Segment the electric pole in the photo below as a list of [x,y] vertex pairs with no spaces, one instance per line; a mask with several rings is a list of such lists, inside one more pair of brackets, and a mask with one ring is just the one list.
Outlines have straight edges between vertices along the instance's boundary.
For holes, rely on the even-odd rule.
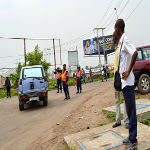
[[[102,37],[103,37],[103,41],[104,41],[104,35],[103,35],[103,31],[105,28],[94,28],[94,30],[96,30],[97,31],[97,44],[98,44],[98,54],[99,54],[99,67],[100,67],[100,71],[101,71],[101,58],[100,58],[99,39],[98,38],[99,38],[98,32],[99,30],[102,30]],[[103,43],[104,46],[104,43]],[[105,54],[104,57],[105,57]],[[103,47],[105,47],[103,46]],[[103,48],[104,49],[104,48]]]

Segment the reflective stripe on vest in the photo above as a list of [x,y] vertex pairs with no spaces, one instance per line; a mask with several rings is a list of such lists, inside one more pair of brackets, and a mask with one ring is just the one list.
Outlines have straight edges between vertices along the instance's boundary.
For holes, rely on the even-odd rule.
[[61,73],[59,72],[57,72],[57,79],[61,79]]

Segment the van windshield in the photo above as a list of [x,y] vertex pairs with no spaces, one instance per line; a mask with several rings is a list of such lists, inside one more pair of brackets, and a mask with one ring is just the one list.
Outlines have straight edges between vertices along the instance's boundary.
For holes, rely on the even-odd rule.
[[27,68],[23,70],[23,77],[24,79],[29,78],[36,78],[43,79],[42,69],[40,68]]

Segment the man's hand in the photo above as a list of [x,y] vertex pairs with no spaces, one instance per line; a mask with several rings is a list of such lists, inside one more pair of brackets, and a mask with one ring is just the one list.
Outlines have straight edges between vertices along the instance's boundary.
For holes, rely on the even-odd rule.
[[123,72],[122,75],[122,79],[126,80],[128,77],[130,73],[129,71],[125,71],[127,72]]

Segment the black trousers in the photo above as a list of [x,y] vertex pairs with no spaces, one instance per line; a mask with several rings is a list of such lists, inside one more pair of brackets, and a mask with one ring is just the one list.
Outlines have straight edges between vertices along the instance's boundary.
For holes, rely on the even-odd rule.
[[132,143],[136,143],[137,141],[136,136],[137,138],[137,123],[136,108],[135,95],[134,86],[126,86],[123,90],[123,94],[125,101],[127,114],[129,119],[129,139],[131,142]]
[[65,81],[63,81],[63,88],[66,98],[69,97],[69,93],[68,84],[65,83]]
[[7,97],[10,96],[11,96],[10,89],[10,87],[7,87]]
[[77,79],[77,89],[78,93],[80,89],[81,92],[82,88],[81,83],[81,79]]
[[61,79],[57,79],[58,93],[60,88],[61,92],[62,90]]

